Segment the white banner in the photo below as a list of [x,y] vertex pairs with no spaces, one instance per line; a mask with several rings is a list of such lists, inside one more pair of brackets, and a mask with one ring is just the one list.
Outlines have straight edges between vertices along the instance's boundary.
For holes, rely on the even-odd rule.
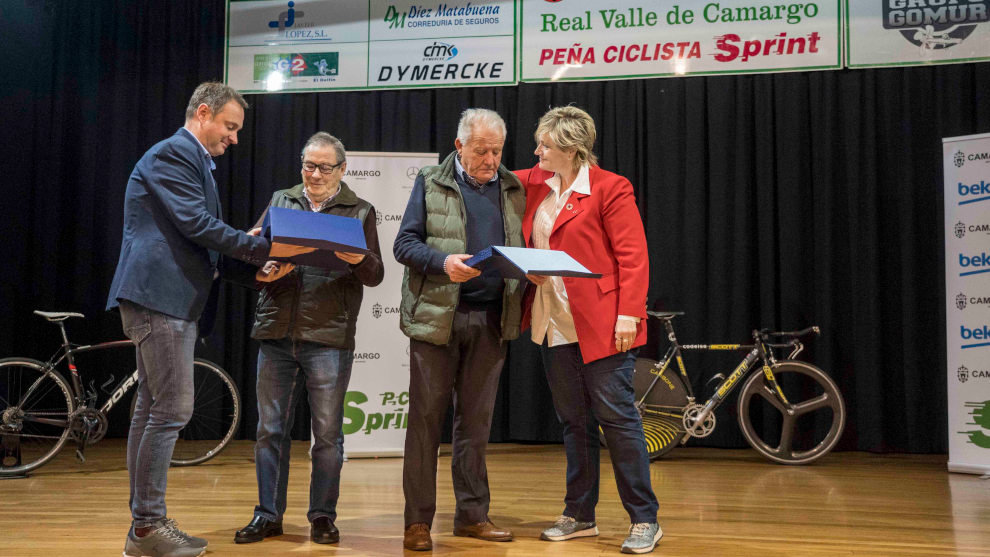
[[399,308],[404,267],[394,260],[392,248],[415,178],[421,167],[438,164],[438,155],[421,153],[375,153],[347,152],[348,168],[344,180],[358,196],[370,202],[376,209],[378,235],[385,269],[383,282],[379,286],[365,289],[356,327],[356,341],[354,363],[344,409],[345,452],[349,457],[372,456],[400,456],[403,452],[405,432],[408,424],[409,340],[399,329]]
[[955,472],[990,473],[990,134],[943,139],[945,227],[946,335],[948,384],[949,470]]
[[883,66],[904,66],[937,63],[954,63],[990,60],[990,0],[846,0],[847,39],[846,57],[848,68]]
[[408,0],[228,0],[226,83],[244,93],[286,92],[480,85],[511,85],[517,83],[515,54],[516,0],[450,0],[428,5]]
[[521,78],[526,81],[545,81],[679,76],[684,75],[841,69],[841,37],[840,0],[785,4],[775,0],[723,0],[719,2],[685,2],[681,0],[627,0],[605,3],[595,0],[539,1],[526,0],[522,5],[521,52]]

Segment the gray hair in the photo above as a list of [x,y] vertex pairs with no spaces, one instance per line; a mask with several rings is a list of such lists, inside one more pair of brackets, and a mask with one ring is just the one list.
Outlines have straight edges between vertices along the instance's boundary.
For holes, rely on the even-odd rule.
[[247,109],[249,105],[241,95],[235,89],[221,82],[205,82],[196,87],[191,97],[186,109],[186,119],[191,120],[195,115],[196,111],[201,104],[206,104],[211,111],[213,117],[216,117],[230,101],[236,101],[243,109]]
[[479,126],[483,129],[499,132],[504,140],[507,134],[505,122],[499,114],[493,110],[477,108],[469,108],[462,113],[458,126],[457,137],[462,144],[467,144],[470,140],[474,129]]
[[346,160],[346,154],[344,145],[339,139],[326,132],[320,132],[316,133],[308,139],[301,152],[301,157],[304,158],[306,150],[315,147],[322,147],[331,146],[334,148],[338,164]]

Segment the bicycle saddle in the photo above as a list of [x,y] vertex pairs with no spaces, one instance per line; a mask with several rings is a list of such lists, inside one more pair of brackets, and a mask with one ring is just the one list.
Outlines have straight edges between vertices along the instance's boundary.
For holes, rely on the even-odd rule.
[[45,317],[48,321],[60,321],[72,317],[85,318],[84,314],[72,312],[47,312],[36,310],[32,313]]
[[685,312],[675,311],[664,312],[652,311],[647,310],[647,315],[660,319],[664,320],[671,319],[676,316],[681,316],[685,314]]

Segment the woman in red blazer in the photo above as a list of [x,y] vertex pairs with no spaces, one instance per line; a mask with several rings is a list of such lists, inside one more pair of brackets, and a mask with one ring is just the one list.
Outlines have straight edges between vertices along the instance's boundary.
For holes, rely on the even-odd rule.
[[564,251],[592,271],[604,275],[599,279],[530,276],[532,283],[524,303],[523,328],[531,327],[531,339],[539,345],[558,418],[563,423],[567,466],[567,486],[564,511],[554,524],[540,536],[548,542],[598,534],[594,513],[600,486],[598,425],[605,432],[620,496],[633,524],[621,549],[625,553],[645,553],[653,550],[662,533],[657,522],[658,503],[651,487],[649,465],[640,416],[634,404],[632,381],[636,349],[645,343],[646,298],[648,285],[648,256],[644,230],[630,181],[598,167],[592,149],[596,135],[594,121],[584,110],[569,106],[552,109],[541,118],[536,133],[538,163],[533,169],[516,172],[526,187],[527,204],[522,226],[528,247]]

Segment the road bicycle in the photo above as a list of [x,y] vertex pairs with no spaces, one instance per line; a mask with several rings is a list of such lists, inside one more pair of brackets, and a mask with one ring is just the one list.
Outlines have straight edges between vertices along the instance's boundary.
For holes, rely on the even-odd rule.
[[[801,338],[821,333],[817,325],[797,331],[753,330],[753,344],[703,344],[681,345],[676,338],[672,321],[684,312],[649,312],[650,316],[662,321],[670,344],[660,361],[644,358],[637,358],[633,378],[636,406],[642,418],[647,447],[651,459],[659,458],[692,437],[701,438],[709,436],[716,427],[715,411],[738,385],[742,384],[738,402],[738,424],[748,444],[769,460],[784,464],[808,464],[824,456],[835,447],[845,426],[846,412],[842,396],[836,384],[824,371],[813,365],[794,359],[804,348]],[[745,357],[728,376],[718,372],[707,383],[719,382],[711,397],[702,404],[697,401],[682,358],[682,351],[748,351]],[[777,360],[774,350],[791,350],[785,359]],[[772,339],[790,339],[785,342],[771,342]],[[679,372],[671,370],[675,360]]]
[[[74,357],[82,353],[121,348],[135,349],[130,339],[90,345],[75,345],[68,340],[64,321],[70,318],[85,318],[81,313],[34,311],[61,329],[62,345],[46,363],[29,358],[0,358],[0,477],[23,476],[49,462],[70,439],[77,443],[76,457],[85,462],[85,447],[101,440],[107,432],[110,412],[138,382],[138,371],[129,372],[110,392],[105,401],[97,405],[97,391],[92,382],[86,389]],[[185,466],[203,463],[216,456],[230,442],[238,427],[241,415],[241,399],[236,385],[227,372],[213,362],[198,358],[194,362],[194,410],[190,422],[180,431],[171,460],[172,466]],[[55,368],[65,360],[71,383]],[[130,412],[132,416],[136,400],[136,395],[131,400]],[[104,388],[113,382],[112,376]]]

